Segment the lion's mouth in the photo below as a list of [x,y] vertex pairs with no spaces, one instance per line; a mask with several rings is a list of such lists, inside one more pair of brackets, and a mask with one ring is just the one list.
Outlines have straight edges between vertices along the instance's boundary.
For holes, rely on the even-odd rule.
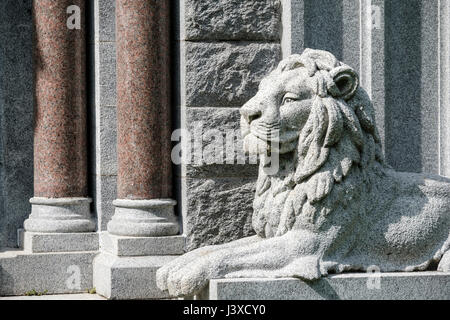
[[244,145],[244,149],[246,153],[253,154],[266,154],[278,150],[277,152],[281,154],[289,153],[295,149],[298,143],[298,133],[294,132],[290,132],[282,134],[282,136],[275,136],[275,134],[269,135],[263,135],[259,133],[252,130],[247,131],[242,133],[243,137]]

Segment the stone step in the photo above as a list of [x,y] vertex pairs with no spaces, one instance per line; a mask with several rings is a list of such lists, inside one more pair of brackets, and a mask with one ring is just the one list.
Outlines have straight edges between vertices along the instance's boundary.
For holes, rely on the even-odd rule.
[[98,251],[76,252],[36,253],[15,249],[0,249],[0,296],[24,295],[28,292],[34,291],[39,293],[54,294],[84,293],[93,288],[92,263]]

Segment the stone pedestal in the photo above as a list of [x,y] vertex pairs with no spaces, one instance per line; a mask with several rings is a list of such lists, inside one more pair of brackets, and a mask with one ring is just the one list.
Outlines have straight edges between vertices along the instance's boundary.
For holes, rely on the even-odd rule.
[[118,178],[117,189],[118,199],[114,201],[115,213],[107,227],[108,233],[101,235],[101,252],[94,262],[94,284],[99,294],[112,299],[150,299],[166,297],[166,293],[159,290],[155,282],[156,269],[184,252],[184,237],[178,236],[179,224],[174,213],[176,202],[172,198],[170,100],[169,26],[170,18],[168,0],[116,0],[117,82],[117,122]]
[[209,287],[196,298],[198,299],[221,300],[450,300],[450,273],[436,272],[399,272],[397,273],[353,273],[328,276],[317,281],[307,282],[292,278],[266,279],[223,279],[211,280]]

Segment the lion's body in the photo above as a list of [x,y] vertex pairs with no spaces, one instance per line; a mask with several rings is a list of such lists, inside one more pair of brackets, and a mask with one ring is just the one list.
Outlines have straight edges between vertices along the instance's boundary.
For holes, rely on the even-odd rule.
[[[241,109],[245,151],[263,153],[256,189],[252,223],[257,236],[217,246],[200,248],[183,256],[158,271],[158,285],[176,295],[189,294],[201,288],[210,278],[231,277],[298,277],[311,280],[330,273],[376,268],[382,271],[416,271],[439,266],[439,270],[450,271],[450,179],[438,176],[397,172],[385,164],[379,135],[376,128],[374,108],[367,94],[359,85],[356,73],[329,53],[317,50],[306,50],[301,56],[294,55],[285,60],[261,83],[259,92]],[[274,165],[272,154],[279,154],[278,169],[274,172],[265,169]],[[271,150],[270,160],[264,153]]]

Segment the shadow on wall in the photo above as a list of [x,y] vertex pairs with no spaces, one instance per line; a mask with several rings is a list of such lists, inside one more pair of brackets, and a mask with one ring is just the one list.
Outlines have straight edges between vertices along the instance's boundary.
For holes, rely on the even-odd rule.
[[422,52],[421,43],[422,24],[421,13],[421,0],[391,0],[386,2],[385,21],[385,89],[386,93],[385,108],[385,156],[388,163],[399,171],[422,172],[422,151],[421,138],[422,134],[421,111]]
[[32,50],[32,0],[0,0],[0,7],[0,142],[0,247],[15,247],[17,243],[17,229],[22,227],[24,221],[30,213],[30,206],[29,201],[33,193],[33,93]]

